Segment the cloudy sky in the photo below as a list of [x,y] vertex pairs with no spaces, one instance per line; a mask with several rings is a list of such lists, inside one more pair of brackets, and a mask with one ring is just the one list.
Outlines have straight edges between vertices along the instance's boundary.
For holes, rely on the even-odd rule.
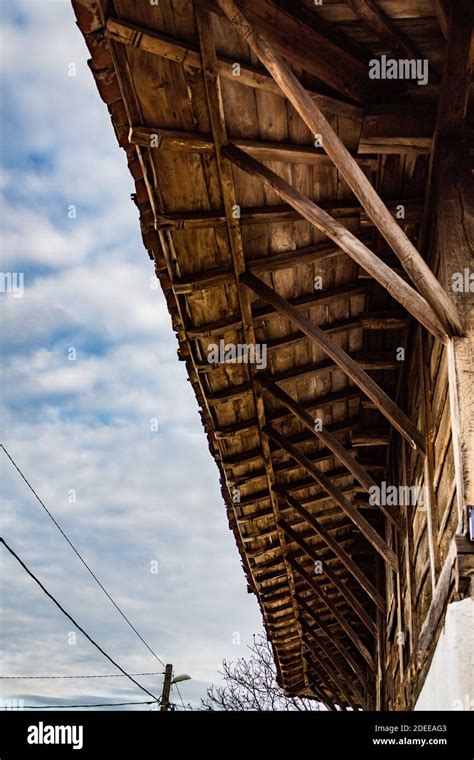
[[[253,633],[261,629],[256,597],[249,595],[219,491],[217,469],[209,454],[192,390],[176,354],[177,346],[161,291],[156,289],[152,265],[141,243],[137,212],[129,196],[135,189],[86,62],[88,55],[68,0],[0,0],[2,35],[1,213],[3,230],[1,271],[24,276],[24,292],[0,291],[2,346],[0,409],[3,443],[83,556],[160,658],[194,679],[180,686],[185,701],[199,702],[209,683],[218,681],[222,658],[243,656]],[[97,642],[129,672],[160,671],[161,667],[95,584],[0,449],[2,495],[1,534],[50,591]],[[75,629],[13,559],[0,546],[2,675],[108,674],[117,672],[82,635],[69,636]],[[124,678],[86,680],[0,680],[1,696],[37,705],[139,700],[148,698]],[[138,679],[153,693],[161,692],[161,675]],[[152,419],[158,420],[158,433],[149,428]]]

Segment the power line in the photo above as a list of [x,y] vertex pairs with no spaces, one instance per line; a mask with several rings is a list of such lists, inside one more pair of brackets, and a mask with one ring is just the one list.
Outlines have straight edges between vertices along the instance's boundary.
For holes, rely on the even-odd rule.
[[[38,680],[71,679],[83,679],[106,678],[122,678],[126,676],[120,674],[93,674],[89,675],[60,675],[48,676],[38,675],[34,676],[12,675],[0,675],[0,679],[7,680],[19,679],[24,680]],[[162,675],[161,671],[157,672],[151,672],[131,673],[128,675],[137,676],[151,676]]]
[[148,705],[157,703],[160,700],[155,700],[151,701],[128,702],[114,703],[87,704],[65,705],[22,705],[22,709],[61,709],[84,708],[109,707],[132,705]]
[[54,603],[60,610],[78,629],[102,654],[130,680],[143,691],[150,696],[156,701],[159,699],[144,687],[130,675],[104,651],[74,619],[48,591],[38,578],[30,571],[26,565],[1,536],[0,541],[8,551],[18,562],[32,579],[36,582],[43,591]]
[[182,704],[184,710],[186,710],[186,709],[179,687],[177,683],[174,683],[176,684],[172,684],[175,686]]
[[102,590],[123,618],[151,653],[160,663],[165,668],[165,664],[160,658],[142,636],[112,597],[92,570],[79,552],[75,547],[70,539],[43,502],[19,467],[9,453],[2,443],[0,446],[19,474],[42,507],[64,538]]

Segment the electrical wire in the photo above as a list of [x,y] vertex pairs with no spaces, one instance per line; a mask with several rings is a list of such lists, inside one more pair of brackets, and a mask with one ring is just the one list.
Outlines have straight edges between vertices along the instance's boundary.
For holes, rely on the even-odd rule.
[[43,591],[54,603],[59,609],[76,627],[114,666],[120,670],[122,674],[128,678],[145,693],[152,697],[154,701],[158,701],[158,698],[144,687],[129,674],[108,655],[74,619],[61,605],[45,587],[37,577],[30,571],[26,565],[1,536],[0,541],[5,547],[9,553],[13,556],[26,572],[39,586]]
[[[110,678],[122,678],[126,676],[120,674],[93,674],[89,675],[62,675],[48,676],[38,675],[34,676],[12,675],[0,675],[0,679],[9,680],[17,679],[26,680],[76,679]],[[162,675],[161,671],[157,672],[152,672],[130,673],[131,676],[151,676]]]
[[60,709],[83,708],[110,707],[130,705],[146,705],[155,704],[161,700],[154,700],[152,701],[129,702],[113,703],[87,704],[69,705],[22,705],[22,709],[27,709],[31,710],[38,709]]
[[0,446],[21,477],[56,527],[91,575],[104,593],[131,628],[150,652],[164,668],[165,664],[161,659],[146,641],[121,609],[81,555],[67,535],[43,502],[19,467],[9,453],[2,443]]
[[184,710],[186,710],[186,707],[183,700],[179,687],[177,683],[174,683],[176,684],[172,684],[175,686],[182,704]]

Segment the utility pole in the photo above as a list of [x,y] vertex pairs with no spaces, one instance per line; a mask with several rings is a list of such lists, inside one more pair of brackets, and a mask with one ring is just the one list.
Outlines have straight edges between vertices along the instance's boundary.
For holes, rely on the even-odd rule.
[[171,664],[166,664],[165,669],[164,681],[163,686],[160,711],[167,711],[169,708],[169,698],[171,685],[173,665]]

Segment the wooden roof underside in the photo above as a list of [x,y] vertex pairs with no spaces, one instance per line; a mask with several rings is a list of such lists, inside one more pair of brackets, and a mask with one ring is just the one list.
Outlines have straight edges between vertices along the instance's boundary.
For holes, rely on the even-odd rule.
[[[382,538],[387,517],[400,528],[398,516],[369,503],[368,486],[385,478],[389,440],[396,427],[412,444],[422,446],[422,437],[395,405],[401,366],[395,351],[404,345],[409,313],[391,294],[404,287],[412,316],[418,307],[439,337],[450,333],[435,300],[429,304],[419,295],[369,213],[332,159],[314,145],[315,135],[241,36],[242,24],[231,24],[219,3],[160,0],[159,5],[131,0],[73,0],[74,10],[92,57],[90,66],[134,178],[144,244],[155,264],[198,403],[212,454],[219,468],[223,495],[250,591],[256,592],[282,684],[289,692],[317,697],[330,707],[370,707],[376,679],[377,616],[386,608],[381,577],[384,563],[396,567],[396,558]],[[445,47],[443,4],[426,0],[371,2],[277,2],[241,0],[239,8],[268,39],[287,68],[297,76],[329,123],[328,137],[347,147],[352,166],[360,168],[410,241],[418,241]],[[373,55],[403,53],[429,58],[431,79],[425,87],[409,82],[378,82],[367,77],[367,62]],[[266,344],[269,364],[263,372],[253,365],[208,363],[210,343]],[[398,276],[393,287],[385,287],[346,250],[362,242]],[[313,429],[317,417],[323,421],[322,434]],[[314,562],[323,562],[324,572],[319,576]],[[340,227],[354,234],[347,242]],[[291,197],[293,187],[305,198]],[[310,221],[318,213],[319,227]]]

